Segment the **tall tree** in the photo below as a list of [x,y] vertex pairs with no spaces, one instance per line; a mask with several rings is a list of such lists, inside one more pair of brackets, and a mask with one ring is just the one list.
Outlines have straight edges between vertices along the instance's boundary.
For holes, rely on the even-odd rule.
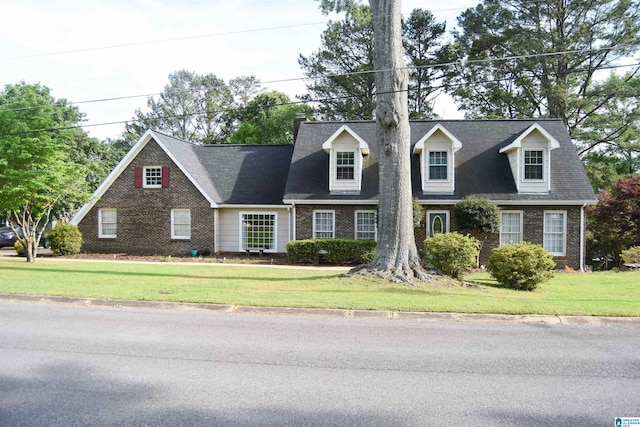
[[329,23],[321,38],[322,48],[307,57],[300,55],[298,62],[311,82],[307,87],[309,93],[301,97],[302,100],[315,102],[319,116],[326,120],[369,120],[373,118],[375,89],[375,77],[373,73],[373,32],[371,8],[366,5],[352,5],[344,20]]
[[202,76],[186,70],[180,70],[169,75],[169,84],[165,86],[164,91],[157,100],[152,97],[148,98],[147,105],[150,111],[145,113],[138,109],[132,122],[126,125],[124,137],[127,141],[136,141],[147,129],[152,128],[166,133],[175,137],[197,143],[208,144],[214,144],[221,143],[230,131],[232,120],[233,95],[230,89],[224,81],[212,74]]
[[434,96],[440,89],[434,85],[443,75],[443,68],[432,66],[439,62],[440,51],[442,47],[441,41],[446,29],[446,24],[437,22],[431,12],[421,9],[414,9],[408,18],[403,21],[403,45],[411,68],[408,85],[409,113],[410,119],[422,119],[435,117],[433,110]]
[[[511,118],[549,116],[561,118],[571,133],[584,122],[591,112],[585,99],[593,94],[591,88],[601,75],[601,71],[613,66],[619,60],[636,52],[640,43],[640,3],[633,0],[572,0],[550,1],[510,0],[484,0],[481,4],[462,13],[458,20],[461,30],[454,34],[454,43],[447,48],[449,61],[459,61],[449,69],[447,80],[448,90],[471,117],[501,117]],[[615,98],[616,92],[607,92],[602,99]]]
[[[374,71],[373,19],[370,6],[354,3],[349,9],[343,21],[330,22],[322,37],[322,47],[307,57],[300,55],[299,63],[304,72],[313,82],[306,86],[309,93],[300,98],[314,103],[321,118],[329,120],[370,120],[374,115],[376,90]],[[433,96],[437,89],[433,83],[442,76],[442,68],[428,66],[438,62],[441,39],[445,31],[445,24],[436,22],[432,14],[426,10],[415,9],[403,23],[403,37],[406,53],[407,65],[411,70],[409,77],[409,105],[411,118],[433,118]]]
[[230,137],[228,142],[235,144],[293,144],[293,122],[297,114],[302,114],[310,118],[313,114],[310,106],[303,104],[292,104],[288,96],[281,92],[274,91],[259,94],[249,101],[245,108],[239,109],[239,125],[237,129]]
[[[415,242],[413,227],[412,191],[410,167],[410,130],[408,116],[408,101],[407,96],[408,74],[405,64],[402,42],[401,13],[401,0],[369,0],[373,16],[375,81],[378,92],[375,114],[377,126],[377,147],[379,151],[379,194],[378,217],[379,234],[376,255],[371,263],[352,269],[351,274],[372,274],[392,280],[410,282],[415,279],[426,279],[427,275],[422,266]],[[320,0],[323,10],[349,10],[353,5],[353,0]]]
[[21,83],[16,85],[7,85],[0,93],[0,185],[0,215],[6,216],[16,233],[16,226],[20,227],[26,244],[25,251],[28,262],[33,262],[37,255],[37,247],[43,229],[50,219],[59,217],[81,205],[88,197],[85,165],[72,161],[71,150],[76,141],[86,138],[82,130],[76,127],[83,116],[77,108],[69,105],[66,100],[57,100],[51,96],[48,87]]
[[[609,189],[612,183],[622,176],[640,173],[640,78],[632,73],[620,76],[612,73],[606,81],[594,83],[586,109],[591,111],[581,126],[574,131],[573,137],[595,190]],[[616,98],[608,97],[609,93],[616,93]]]

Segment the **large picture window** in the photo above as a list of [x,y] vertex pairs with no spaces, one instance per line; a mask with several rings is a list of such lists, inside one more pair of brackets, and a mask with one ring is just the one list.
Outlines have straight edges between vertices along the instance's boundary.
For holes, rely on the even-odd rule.
[[448,180],[448,155],[447,151],[430,151],[428,155],[429,167],[429,171],[428,180]]
[[241,225],[242,243],[241,241],[242,250],[257,249],[268,251],[276,249],[276,224],[277,222],[275,213],[241,213]]
[[171,212],[171,239],[190,239],[191,235],[191,224],[190,209],[173,209]]
[[524,180],[544,180],[543,169],[543,150],[524,150]]
[[544,249],[553,255],[558,256],[564,256],[566,253],[566,212],[562,211],[549,211],[544,213],[544,234],[543,243]]
[[338,151],[340,152],[336,152],[336,180],[354,180],[355,176],[355,153],[352,151],[342,152]]
[[356,211],[355,216],[355,238],[360,239],[377,240],[377,224],[376,211]]
[[522,211],[501,211],[500,238],[500,245],[519,243],[522,241],[523,226],[522,215]]
[[99,209],[99,238],[117,238],[117,209]]
[[313,226],[313,238],[322,239],[331,239],[335,237],[335,211],[326,211],[314,211]]

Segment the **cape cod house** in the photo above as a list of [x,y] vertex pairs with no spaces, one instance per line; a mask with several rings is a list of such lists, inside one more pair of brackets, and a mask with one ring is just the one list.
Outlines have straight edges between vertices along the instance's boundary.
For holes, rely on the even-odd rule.
[[[376,217],[378,198],[378,152],[375,141],[376,125],[374,121],[320,122],[295,120],[294,145],[196,145],[153,131],[146,132],[96,191],[90,202],[79,211],[72,222],[78,225],[84,237],[83,252],[186,255],[194,250],[204,253],[258,251],[282,253],[288,240],[316,238],[377,238]],[[440,120],[411,122],[412,170],[413,193],[425,210],[424,225],[415,229],[418,248],[428,235],[456,230],[452,207],[466,196],[473,195],[493,200],[501,208],[501,229],[484,244],[481,261],[486,262],[492,248],[501,244],[526,240],[543,245],[554,256],[559,267],[583,268],[585,241],[585,206],[596,203],[596,197],[564,125],[560,120],[540,119],[536,120]]]

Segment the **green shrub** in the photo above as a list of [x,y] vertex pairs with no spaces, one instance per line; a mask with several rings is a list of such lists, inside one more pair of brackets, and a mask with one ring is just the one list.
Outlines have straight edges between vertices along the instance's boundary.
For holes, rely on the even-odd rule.
[[479,247],[479,243],[477,239],[454,232],[450,233],[437,234],[433,237],[429,238],[424,241],[424,259],[426,266],[434,269],[442,274],[457,278],[464,272],[472,270],[476,265],[476,259]]
[[621,256],[624,262],[627,263],[631,263],[635,264],[640,263],[640,246],[634,246],[622,251],[622,255]]
[[495,233],[499,231],[500,223],[500,211],[497,205],[490,200],[473,196],[467,196],[455,205],[454,212],[457,224],[460,230],[472,233],[483,234]]
[[25,239],[17,239],[15,243],[14,244],[14,248],[16,252],[17,256],[23,257],[26,256],[26,251],[25,246],[26,248],[26,243]]
[[46,235],[53,254],[59,256],[76,254],[80,252],[82,245],[82,235],[76,226],[68,225],[58,225]]
[[358,264],[370,262],[375,254],[376,246],[376,242],[372,240],[340,239],[311,239],[307,240],[302,240],[290,241],[286,243],[287,256],[290,261],[296,263],[311,263],[316,264],[323,262],[334,264]]
[[495,279],[505,287],[513,289],[530,291],[536,288],[538,284],[551,279],[554,275],[555,263],[551,254],[544,250],[542,246],[526,242],[504,245],[495,249],[489,259],[488,270]]

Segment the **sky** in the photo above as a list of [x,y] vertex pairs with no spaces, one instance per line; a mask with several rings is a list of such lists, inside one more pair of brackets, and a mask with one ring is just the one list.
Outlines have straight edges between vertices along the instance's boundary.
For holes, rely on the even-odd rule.
[[[0,0],[3,21],[0,27],[0,84],[39,83],[50,88],[55,98],[64,98],[74,103],[85,115],[85,130],[92,136],[102,139],[119,137],[124,129],[124,122],[132,118],[137,108],[146,111],[147,95],[161,94],[171,72],[184,69],[200,74],[212,73],[228,82],[231,78],[253,75],[260,79],[265,89],[286,92],[292,99],[305,92],[304,75],[298,63],[299,54],[307,56],[321,48],[321,35],[330,20],[341,20],[337,15],[323,16],[315,0],[93,0]],[[402,0],[402,13],[407,14],[415,8],[430,9],[438,21],[446,21],[448,31],[455,26],[457,16],[468,7],[472,7],[478,2],[471,0],[450,0],[445,3],[416,0]],[[463,116],[448,97],[442,95],[436,101],[436,113],[443,118],[455,119]]]

